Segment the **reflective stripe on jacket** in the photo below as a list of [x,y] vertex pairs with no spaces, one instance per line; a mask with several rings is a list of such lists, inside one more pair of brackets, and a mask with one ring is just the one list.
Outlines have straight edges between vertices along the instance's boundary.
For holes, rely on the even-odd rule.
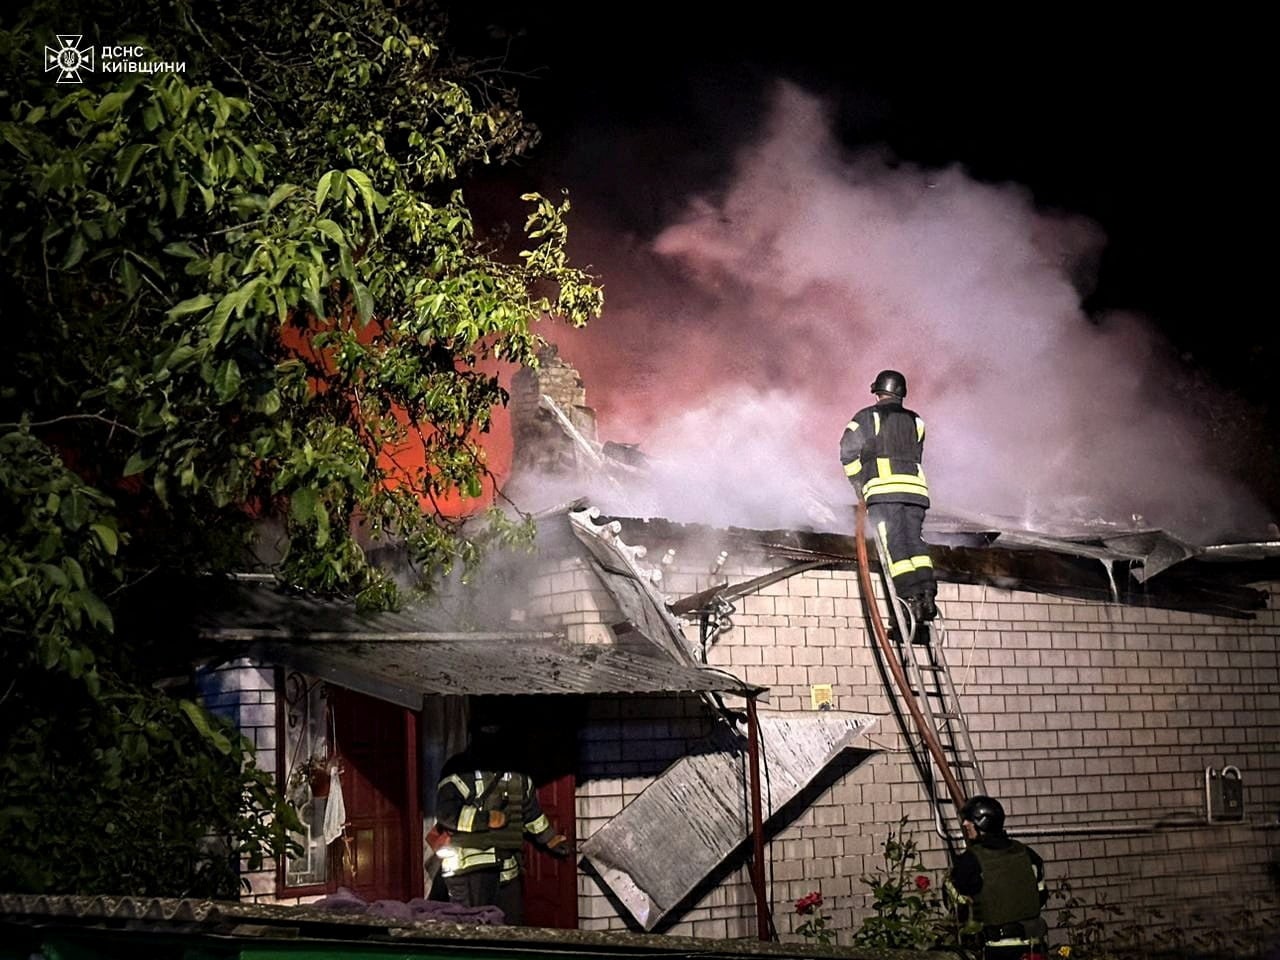
[[902,407],[898,400],[881,402],[857,412],[847,425],[840,442],[840,458],[850,482],[857,485],[866,501],[899,502],[929,507],[929,492],[922,464],[925,429],[923,420],[915,413]]
[[[460,764],[450,761],[437,788],[437,822],[452,833],[449,845],[438,851],[443,875],[448,877],[499,865],[502,880],[513,879],[519,872],[519,857],[525,834],[544,844],[554,835],[550,822],[539,806],[533,782],[522,773],[460,769]],[[507,817],[504,826],[495,829],[489,827],[490,811],[500,811]]]

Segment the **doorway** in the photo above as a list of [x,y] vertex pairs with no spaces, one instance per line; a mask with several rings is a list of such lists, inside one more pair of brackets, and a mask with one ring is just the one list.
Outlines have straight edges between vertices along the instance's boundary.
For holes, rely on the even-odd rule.
[[344,838],[333,845],[341,849],[333,880],[368,902],[381,899],[405,901],[423,895],[421,824],[418,793],[417,722],[414,711],[331,685],[329,695],[336,746],[341,764],[341,781],[347,817]]

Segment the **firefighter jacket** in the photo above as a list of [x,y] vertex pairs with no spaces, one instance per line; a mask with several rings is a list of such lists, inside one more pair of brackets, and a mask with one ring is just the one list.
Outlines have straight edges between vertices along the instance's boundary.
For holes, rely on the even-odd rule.
[[[447,763],[437,790],[436,818],[439,825],[451,832],[450,843],[437,851],[441,861],[441,872],[448,878],[487,868],[498,868],[503,882],[516,878],[519,872],[519,856],[525,835],[545,846],[556,834],[538,802],[533,782],[528,776],[518,772],[476,769],[465,766],[466,757]],[[502,812],[504,822],[498,827],[491,827],[491,812]]]
[[1043,861],[1033,849],[1009,837],[983,837],[969,844],[965,852],[957,858],[949,879],[954,890],[972,901],[974,919],[982,924],[987,940],[1026,935],[1033,938],[1043,934],[1040,910],[1047,899]]
[[850,482],[858,487],[867,503],[906,503],[928,508],[930,504],[927,484],[922,465],[925,428],[922,418],[896,400],[883,401],[859,411],[847,425],[840,441],[840,458]]

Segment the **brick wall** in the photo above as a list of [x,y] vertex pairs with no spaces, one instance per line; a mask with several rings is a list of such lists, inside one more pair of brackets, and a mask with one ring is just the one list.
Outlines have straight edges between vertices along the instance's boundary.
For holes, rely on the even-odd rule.
[[513,377],[510,402],[513,442],[513,474],[524,472],[543,473],[574,473],[581,465],[582,452],[569,438],[550,412],[540,408],[540,398],[545,395],[554,402],[588,443],[597,441],[595,412],[586,404],[586,391],[577,370],[560,357],[556,345],[548,344],[538,352],[539,368],[521,367]]
[[[276,695],[272,668],[263,666],[244,657],[213,669],[203,669],[196,673],[196,687],[200,701],[210,712],[229,719],[256,748],[256,765],[275,776],[277,768],[277,751]],[[243,870],[242,877],[247,886],[241,896],[246,901],[274,901],[276,886],[276,862],[269,859],[260,871]]]
[[[1276,911],[1276,887],[1268,872],[1280,858],[1280,652],[1277,598],[1253,622],[1111,605],[994,588],[943,583],[939,597],[949,628],[944,648],[974,737],[989,791],[1007,804],[1010,827],[1043,853],[1052,883],[1066,879],[1087,903],[1112,903],[1166,944],[1174,939],[1174,921],[1211,939]],[[878,865],[884,837],[904,817],[936,880],[947,864],[944,843],[933,831],[931,809],[897,730],[864,627],[855,573],[818,569],[783,580],[737,602],[732,628],[709,649],[709,662],[771,689],[768,710],[809,711],[811,684],[832,684],[836,709],[883,715],[867,745],[882,752],[850,772],[771,843],[775,924],[785,936],[793,927],[792,901],[814,889],[822,890],[834,925],[847,932],[869,911],[868,889],[858,880]],[[602,704],[583,729],[579,835],[586,838],[678,755],[682,738],[696,736],[688,706],[622,700],[631,715],[606,716]],[[754,935],[753,901],[744,871],[736,871],[664,931],[708,937]],[[1204,767],[1229,764],[1245,773],[1246,824],[1204,825]],[[606,597],[582,575],[542,594],[548,616],[606,623],[612,614]],[[622,928],[629,922],[593,879],[584,875],[580,883],[582,926],[593,929]],[[677,557],[663,584],[668,595],[681,596],[711,585],[706,556]],[[734,558],[716,578],[739,583],[775,567],[761,557]],[[670,544],[653,542],[648,556],[661,556]],[[576,585],[590,596],[572,597]]]

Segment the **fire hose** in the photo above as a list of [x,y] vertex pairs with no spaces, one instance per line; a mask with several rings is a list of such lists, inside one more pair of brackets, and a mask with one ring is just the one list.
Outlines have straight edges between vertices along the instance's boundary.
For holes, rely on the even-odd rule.
[[917,728],[942,775],[949,794],[957,812],[964,806],[966,799],[964,791],[952,770],[936,732],[923,714],[904,672],[899,655],[894,648],[876,604],[870,573],[865,539],[867,511],[866,502],[859,496],[857,508],[856,551],[860,591],[865,611],[875,637],[884,655],[897,686]]

